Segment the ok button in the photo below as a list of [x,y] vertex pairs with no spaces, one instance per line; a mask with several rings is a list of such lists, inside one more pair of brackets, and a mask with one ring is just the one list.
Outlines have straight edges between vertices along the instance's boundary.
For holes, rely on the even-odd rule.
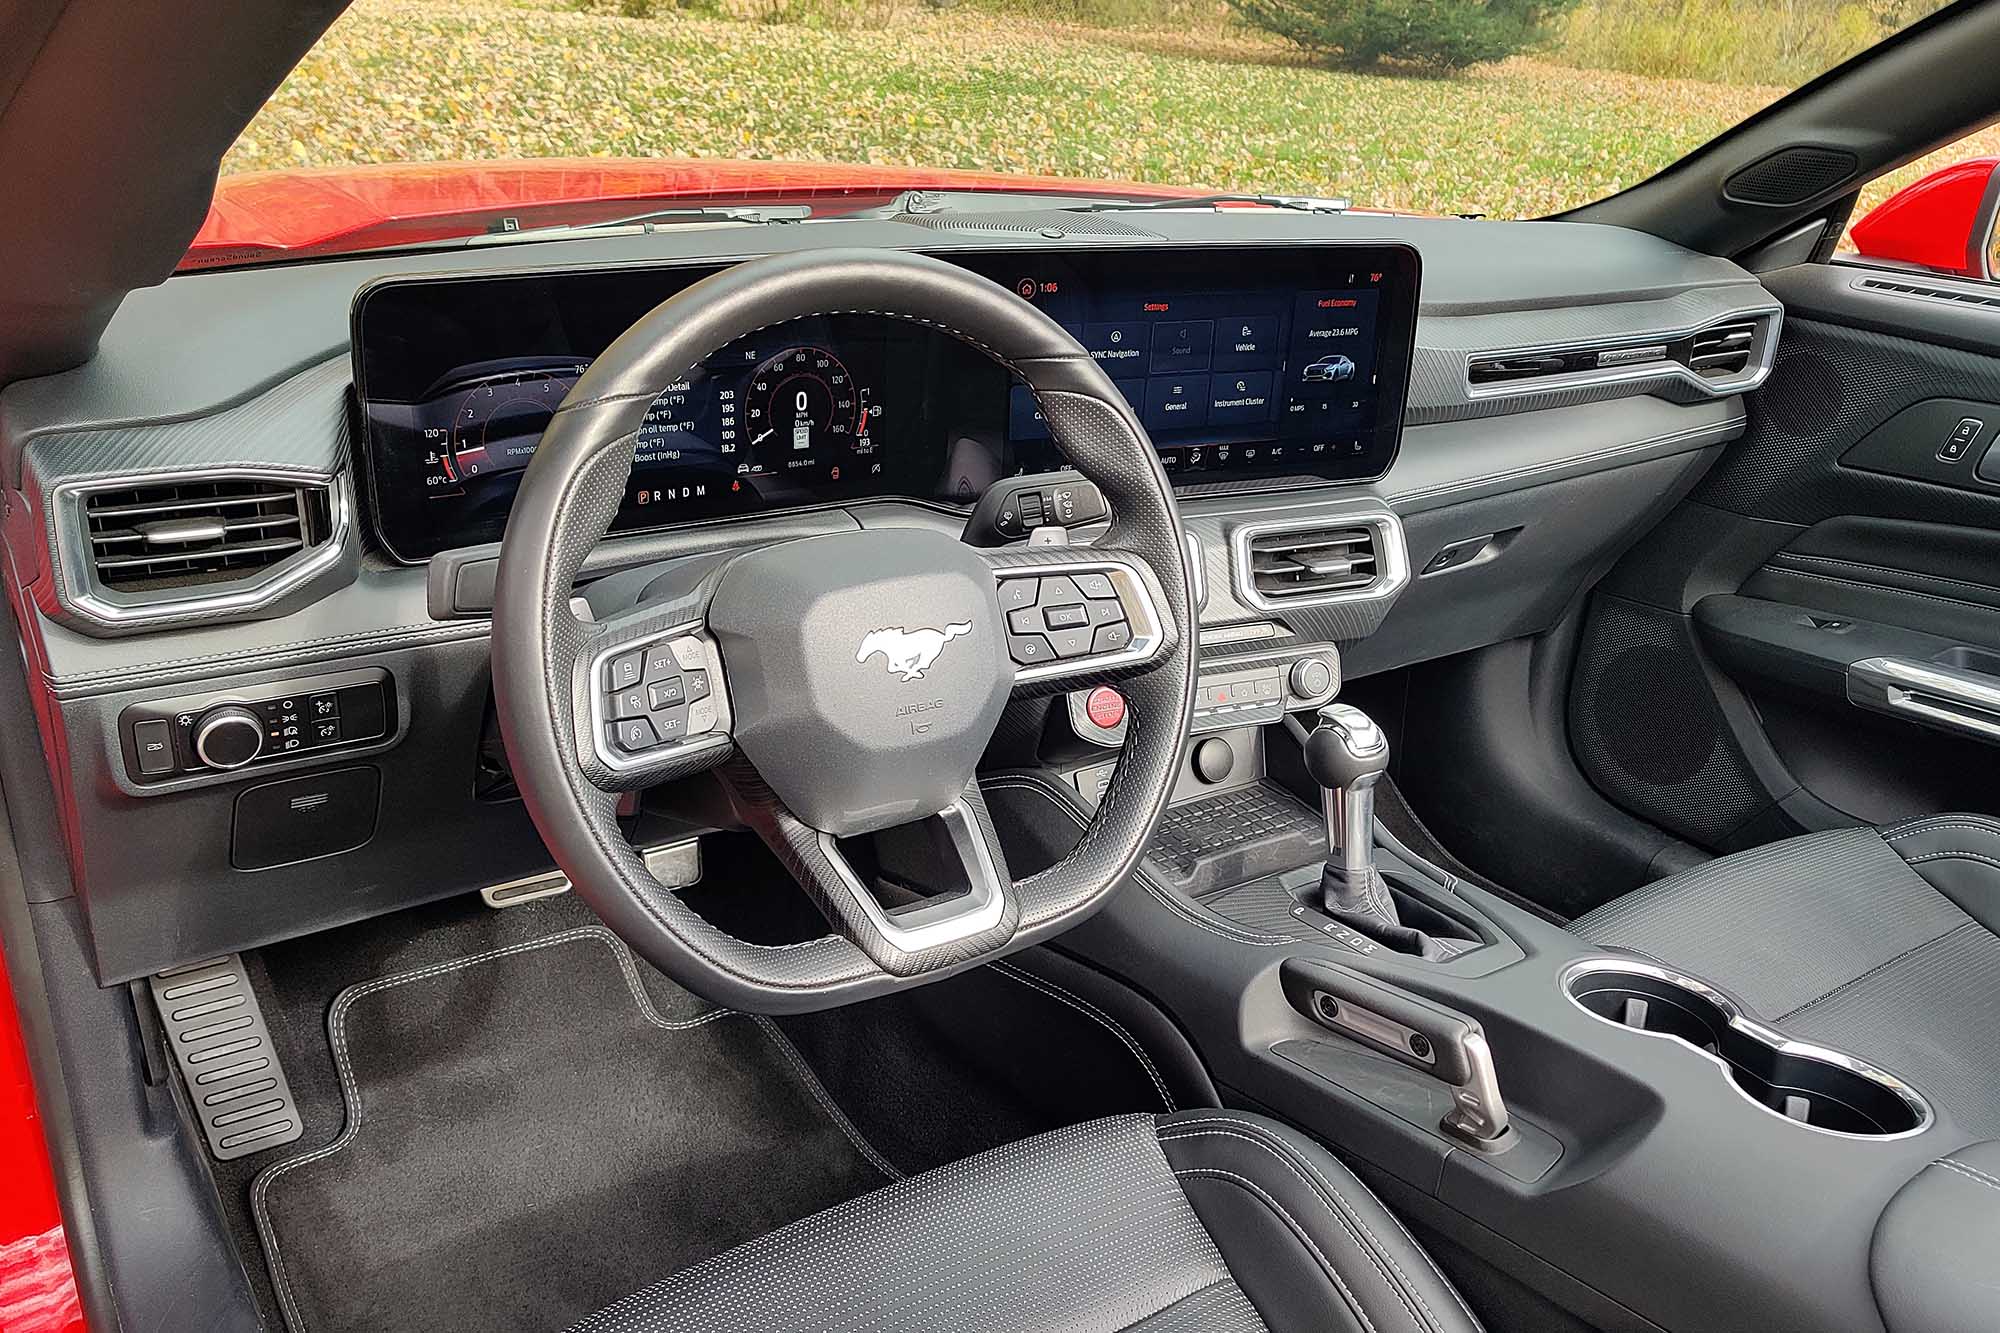
[[1045,608],[1043,614],[1046,627],[1052,630],[1072,628],[1087,624],[1089,619],[1088,609],[1081,604]]

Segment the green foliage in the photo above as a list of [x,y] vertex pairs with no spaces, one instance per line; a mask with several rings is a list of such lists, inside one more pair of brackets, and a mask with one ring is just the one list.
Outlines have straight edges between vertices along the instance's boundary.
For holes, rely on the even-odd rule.
[[1544,39],[1550,19],[1569,7],[1575,0],[1228,0],[1232,8],[1244,22],[1296,44],[1317,61],[1330,66],[1360,68],[1388,59],[1424,70],[1446,71],[1504,58]]
[[1663,4],[1655,0],[1594,0],[1568,15],[1550,52],[1553,59],[1581,67],[1615,69],[1639,74],[1751,84],[1795,86],[1831,68],[1939,7],[1944,0],[1680,0]]
[[[1215,28],[1224,11],[1218,0],[962,0],[965,8],[1082,26],[1112,29],[1124,28],[1163,31]],[[927,0],[935,7],[947,7],[961,0]]]

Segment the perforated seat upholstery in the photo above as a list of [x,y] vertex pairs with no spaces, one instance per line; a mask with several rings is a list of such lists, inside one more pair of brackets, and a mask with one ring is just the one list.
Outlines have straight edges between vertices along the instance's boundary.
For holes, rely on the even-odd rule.
[[837,1333],[847,1330],[911,1333],[1020,1333],[1024,1330],[1070,1330],[1076,1333],[1235,1333],[1354,1330],[1364,1333],[1463,1333],[1479,1323],[1427,1256],[1363,1185],[1325,1150],[1276,1122],[1243,1113],[1203,1110],[1163,1117],[1131,1116],[1094,1121],[1022,1141],[885,1187],[700,1263],[581,1321],[571,1333]]
[[2000,821],[1979,815],[1945,814],[1882,829],[1854,828],[1807,835],[1736,853],[1645,887],[1572,922],[1572,931],[1598,944],[1629,949],[1721,986],[1791,1036],[1831,1046],[1871,1061],[1911,1083],[1973,1138],[2000,1138],[2000,858]]

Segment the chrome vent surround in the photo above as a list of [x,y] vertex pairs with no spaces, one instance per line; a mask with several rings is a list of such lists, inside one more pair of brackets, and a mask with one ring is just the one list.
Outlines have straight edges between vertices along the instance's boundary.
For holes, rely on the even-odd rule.
[[1251,607],[1271,611],[1391,597],[1402,589],[1410,574],[1401,523],[1388,509],[1371,506],[1346,513],[1326,513],[1309,520],[1278,521],[1246,524],[1232,534],[1232,552],[1237,594]]
[[82,499],[92,578],[102,588],[149,590],[194,587],[241,580],[324,543],[331,533],[331,504],[327,486],[284,484],[250,479],[144,482],[124,489],[91,491]]
[[1780,310],[1774,309],[1730,313],[1696,328],[1539,347],[1470,353],[1466,361],[1466,393],[1474,399],[1546,393],[1564,389],[1647,380],[1680,379],[1711,395],[1735,394],[1753,388],[1767,377],[1775,356]]
[[352,578],[359,557],[352,534],[352,503],[344,475],[241,466],[198,470],[94,476],[61,482],[47,498],[57,616],[99,637],[281,614],[306,596]]

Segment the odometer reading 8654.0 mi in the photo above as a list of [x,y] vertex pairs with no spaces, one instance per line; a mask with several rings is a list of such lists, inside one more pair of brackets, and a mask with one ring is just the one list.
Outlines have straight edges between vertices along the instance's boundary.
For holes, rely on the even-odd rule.
[[868,405],[845,365],[826,348],[796,345],[772,356],[755,367],[746,386],[744,423],[753,467],[764,474],[811,471],[839,466],[867,433]]

